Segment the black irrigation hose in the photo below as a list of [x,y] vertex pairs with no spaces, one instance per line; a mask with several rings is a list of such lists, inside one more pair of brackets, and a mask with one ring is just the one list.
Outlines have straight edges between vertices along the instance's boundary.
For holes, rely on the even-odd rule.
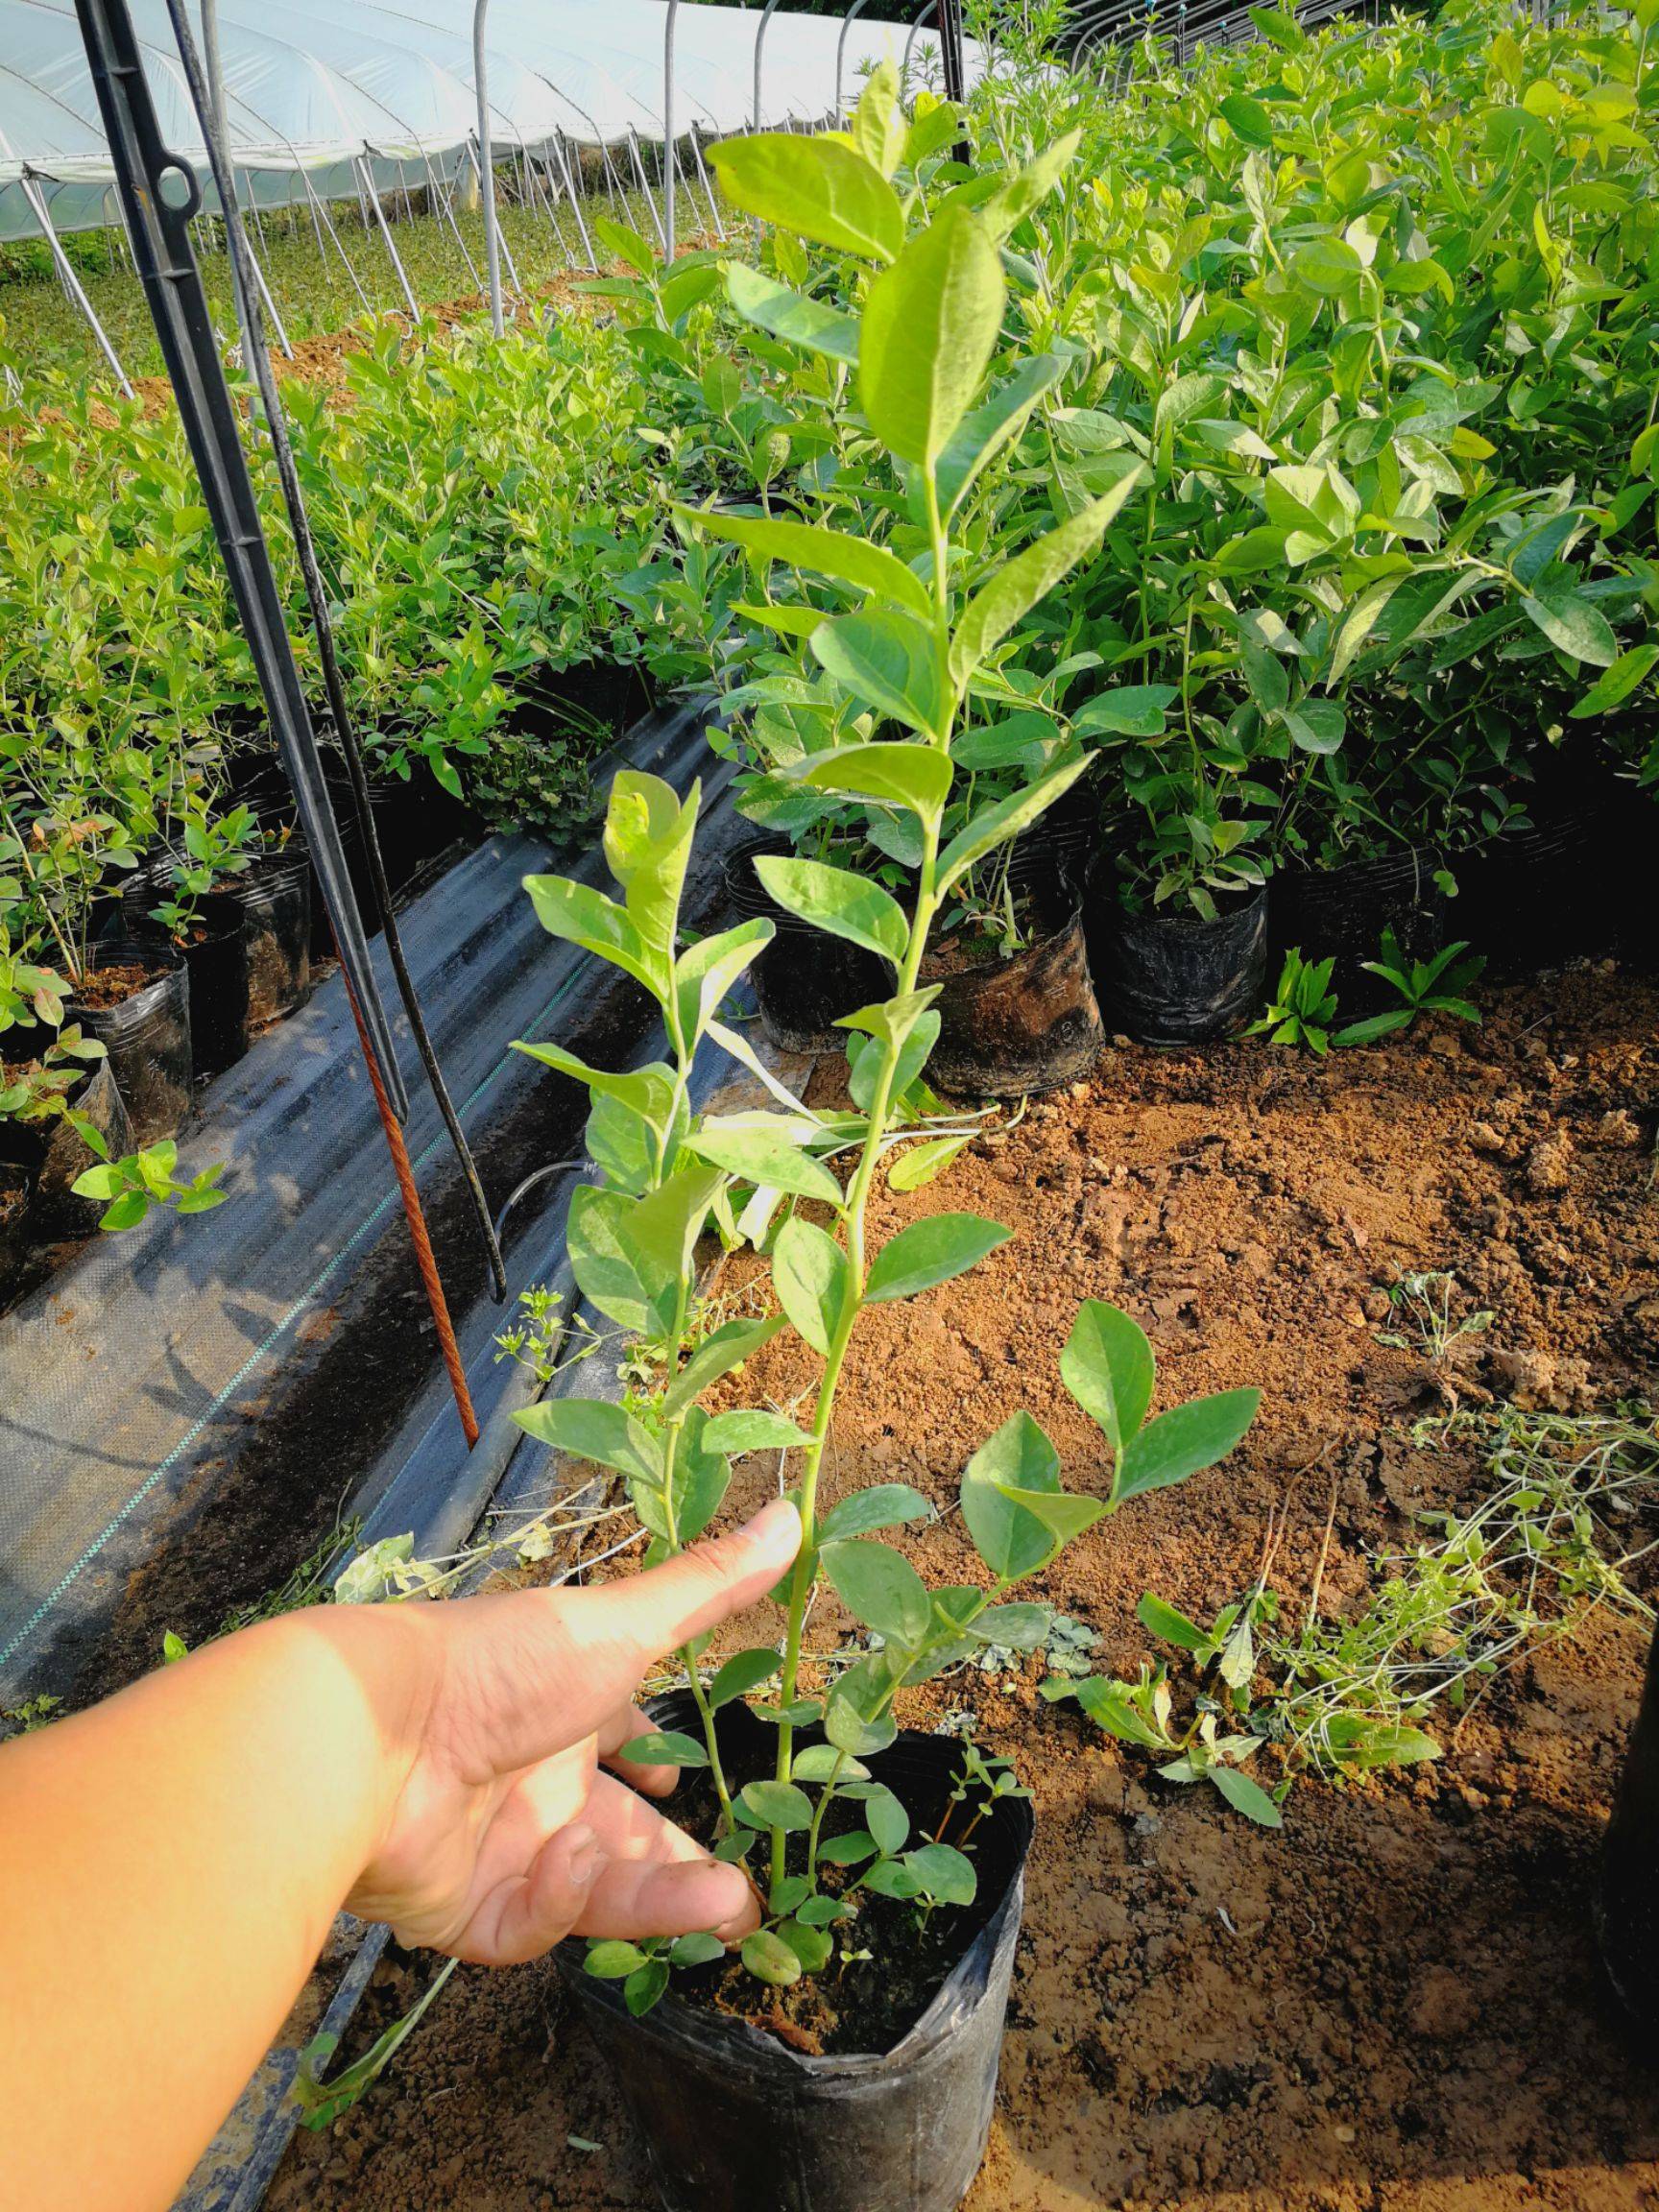
[[503,1235],[506,1222],[519,1202],[537,1186],[557,1173],[583,1167],[587,1162],[579,1158],[560,1161],[545,1165],[532,1171],[512,1191],[496,1217],[493,1226],[497,1240]]
[[466,1180],[489,1262],[494,1302],[505,1302],[508,1285],[500,1245],[477,1166],[448,1092],[406,961],[373,812],[362,755],[345,694],[323,580],[264,335],[262,312],[228,164],[217,132],[215,108],[181,0],[168,0],[169,13],[226,220],[227,239],[243,308],[248,364],[257,386],[293,534],[322,666],[330,715],[347,766],[391,965],[427,1079]]

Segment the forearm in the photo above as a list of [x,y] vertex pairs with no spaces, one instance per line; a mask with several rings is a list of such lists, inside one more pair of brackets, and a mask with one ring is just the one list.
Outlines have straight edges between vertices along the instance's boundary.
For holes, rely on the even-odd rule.
[[130,2212],[165,2207],[267,2048],[302,1985],[335,1912],[383,1836],[414,1753],[427,1671],[421,1609],[339,1610],[299,1614],[229,1639],[147,1679],[104,1706],[0,1749],[0,2166],[8,2200],[44,2212]]

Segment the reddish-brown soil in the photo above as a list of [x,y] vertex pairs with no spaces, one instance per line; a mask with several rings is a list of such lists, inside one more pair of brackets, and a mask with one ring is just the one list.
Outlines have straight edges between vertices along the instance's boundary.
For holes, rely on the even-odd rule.
[[[1270,1515],[1286,1531],[1271,1577],[1288,1605],[1305,1605],[1331,1528],[1319,1604],[1340,1612],[1371,1584],[1376,1557],[1412,1543],[1422,1509],[1479,1495],[1477,1455],[1413,1446],[1409,1425],[1436,1401],[1435,1379],[1415,1354],[1379,1344],[1388,1286],[1410,1269],[1452,1268],[1466,1302],[1497,1316],[1460,1389],[1577,1409],[1652,1387],[1659,1361],[1659,1204],[1651,1148],[1659,1082],[1659,989],[1592,970],[1495,998],[1481,1030],[1446,1029],[1317,1063],[1257,1044],[1172,1054],[1115,1046],[1090,1082],[986,1136],[930,1190],[877,1205],[876,1239],[930,1207],[982,1210],[1017,1235],[971,1278],[866,1316],[837,1413],[830,1495],[877,1479],[912,1480],[948,1508],[966,1455],[1019,1404],[1050,1428],[1073,1488],[1101,1485],[1103,1443],[1058,1386],[1057,1357],[1081,1298],[1107,1296],[1145,1321],[1161,1358],[1160,1403],[1248,1382],[1263,1388],[1262,1415],[1232,1460],[1178,1490],[1148,1496],[1071,1548],[1043,1593],[1102,1634],[1102,1663],[1131,1673],[1149,1647],[1133,1609],[1147,1587],[1206,1619],[1257,1574]],[[1298,1783],[1281,1835],[1249,1827],[1211,1795],[1170,1789],[1068,1706],[1039,1701],[1036,1662],[1000,1687],[970,1671],[914,1694],[905,1719],[970,1708],[985,1743],[1015,1755],[1035,1790],[1038,1827],[992,2147],[969,2212],[1070,2212],[1120,2203],[1333,2212],[1593,2212],[1659,2202],[1659,2073],[1621,2024],[1599,1971],[1589,1919],[1598,1847],[1641,1676],[1641,1626],[1601,1613],[1504,1674],[1449,1741],[1446,1758],[1361,1791]],[[383,2089],[324,2137],[301,2139],[271,2193],[275,2212],[644,2212],[653,2200],[618,2104],[548,1964],[496,1975],[464,1967]],[[746,1399],[790,1405],[810,1383],[806,1359],[776,1346],[742,1379]],[[960,1523],[946,1517],[910,1548],[925,1574],[948,1581],[973,1571]],[[390,2019],[425,1965],[387,1969],[369,2018]],[[755,1505],[774,1476],[747,1463],[732,1508]],[[813,1626],[822,1649],[847,1625],[827,1603]],[[735,1643],[776,1633],[768,1617],[733,1628]]]
[[162,968],[136,962],[99,964],[89,969],[75,990],[71,1013],[77,1008],[106,1010],[118,1006],[156,981],[165,972]]

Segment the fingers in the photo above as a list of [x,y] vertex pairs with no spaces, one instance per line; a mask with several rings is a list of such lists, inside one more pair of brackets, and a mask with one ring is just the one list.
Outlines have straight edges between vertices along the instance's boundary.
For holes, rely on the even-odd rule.
[[735,1531],[691,1549],[641,1575],[577,1596],[585,1634],[602,1636],[617,1655],[639,1672],[653,1660],[710,1629],[764,1596],[793,1562],[801,1543],[801,1523],[793,1503],[780,1499]]
[[740,1869],[714,1861],[694,1839],[620,1784],[601,1774],[589,1797],[586,1815],[598,1839],[600,1865],[575,1925],[582,1936],[641,1938],[712,1930],[725,1941],[734,1941],[759,1925],[759,1914],[749,1881]]
[[484,1897],[458,1937],[443,1947],[461,1960],[500,1966],[525,1962],[541,1957],[568,1935],[586,1911],[606,1865],[598,1837],[584,1821],[561,1828],[547,1840],[522,1874],[503,1880]]
[[637,1737],[654,1731],[656,1723],[636,1704],[623,1705],[597,1733],[597,1754],[617,1775],[650,1796],[666,1796],[676,1788],[680,1774],[679,1766],[640,1763],[616,1756],[622,1745]]

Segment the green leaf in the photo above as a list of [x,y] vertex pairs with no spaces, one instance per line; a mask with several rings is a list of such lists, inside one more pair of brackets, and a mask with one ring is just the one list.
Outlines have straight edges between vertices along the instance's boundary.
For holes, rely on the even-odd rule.
[[974,1455],[963,1475],[960,1491],[963,1517],[980,1557],[993,1575],[1005,1581],[1016,1581],[1046,1562],[1054,1548],[1046,1526],[1017,1501],[1030,1491],[1059,1491],[1059,1454],[1034,1418],[1022,1409],[1012,1415]]
[[861,1877],[864,1887],[877,1893],[906,1901],[922,1895],[922,1883],[903,1862],[879,1861]]
[[888,1184],[895,1191],[907,1192],[928,1186],[940,1175],[972,1141],[968,1135],[926,1140],[907,1147],[888,1171]]
[[918,1883],[923,1892],[937,1904],[965,1906],[973,1903],[976,1892],[976,1875],[972,1863],[963,1853],[947,1844],[930,1842],[905,1854],[903,1864]]
[[781,1661],[777,1651],[760,1647],[749,1647],[733,1655],[722,1665],[710,1682],[707,1694],[711,1708],[717,1710],[753,1691],[779,1671]]
[[870,285],[860,321],[859,392],[870,427],[891,453],[930,470],[969,410],[989,364],[1000,329],[1006,285],[994,242],[977,218],[962,206],[947,206]]
[[1526,614],[1551,643],[1574,660],[1610,669],[1620,658],[1615,634],[1598,608],[1582,594],[1569,575],[1552,577],[1546,571],[1535,585],[1532,592],[1521,600]]
[[[807,1926],[830,1926],[853,1916],[853,1908],[850,1904],[820,1894],[808,1897],[802,1905],[796,1917]],[[821,1860],[824,1855],[821,1848],[819,1856]]]
[[1334,701],[1304,699],[1297,708],[1286,709],[1283,715],[1284,725],[1297,746],[1313,755],[1326,757],[1335,754],[1340,748],[1346,729],[1346,714],[1342,707]]
[[1236,1810],[1257,1824],[1269,1829],[1280,1829],[1283,1824],[1282,1811],[1271,1796],[1250,1776],[1229,1766],[1217,1764],[1207,1768],[1208,1777],[1224,1799]]
[[593,1094],[615,1100],[650,1125],[660,1136],[666,1131],[673,1108],[674,1089],[672,1073],[662,1062],[617,1073],[595,1069],[556,1044],[514,1041],[513,1049],[586,1086]]
[[768,1449],[797,1449],[808,1446],[813,1439],[796,1424],[780,1414],[765,1409],[734,1409],[712,1417],[703,1434],[705,1449],[730,1456]]
[[977,1641],[1018,1650],[1030,1650],[1042,1647],[1052,1626],[1053,1617],[1050,1607],[1040,1603],[1017,1602],[987,1607],[965,1624],[966,1632]]
[[958,620],[950,647],[950,674],[958,686],[966,684],[998,641],[1083,559],[1094,549],[1112,520],[1148,475],[1143,463],[1131,459],[1116,484],[1055,529],[1007,561],[971,600]]
[[1167,685],[1121,685],[1089,700],[1071,719],[1074,733],[1107,733],[1143,738],[1160,735],[1166,726],[1167,708],[1179,694],[1176,686]]
[[655,275],[656,259],[654,252],[641,235],[631,228],[605,217],[596,216],[591,224],[592,233],[617,256],[640,276],[649,278]]
[[778,1828],[792,1832],[804,1832],[810,1827],[812,1815],[811,1803],[803,1791],[790,1783],[763,1780],[747,1784],[739,1793],[736,1802],[752,1825],[763,1828]]
[[908,1839],[910,1821],[904,1807],[891,1791],[883,1789],[871,1793],[865,1800],[864,1809],[868,1829],[882,1855],[889,1857],[897,1855]]
[[702,1767],[710,1765],[706,1745],[683,1732],[668,1730],[650,1730],[623,1744],[617,1756],[637,1764]]
[[729,1173],[766,1188],[774,1189],[839,1208],[844,1194],[833,1173],[785,1133],[789,1123],[781,1115],[742,1119],[710,1118],[685,1140],[683,1148]]
[[1063,1681],[1057,1695],[1074,1694],[1091,1719],[1110,1736],[1143,1748],[1157,1749],[1167,1748],[1168,1737],[1155,1728],[1136,1704],[1130,1687],[1122,1682],[1099,1676],[1090,1676],[1076,1682]]
[[786,518],[739,517],[713,510],[676,509],[677,517],[694,523],[712,536],[734,542],[762,557],[827,575],[861,590],[895,600],[925,618],[930,615],[931,600],[922,580],[888,549],[864,539]]
[[821,1547],[821,1563],[831,1584],[854,1617],[891,1642],[913,1650],[925,1640],[932,1616],[931,1600],[918,1573],[896,1551],[877,1540],[831,1541]]
[[803,295],[742,263],[731,263],[725,270],[728,297],[740,318],[785,343],[852,367],[858,360],[858,326],[854,319],[836,309]]
[[1225,118],[1239,140],[1248,147],[1264,150],[1271,148],[1273,141],[1272,118],[1263,103],[1241,93],[1236,93],[1223,98],[1218,104],[1219,112]]
[[1640,685],[1659,660],[1659,645],[1647,644],[1621,654],[1589,689],[1569,710],[1571,718],[1581,719],[1602,713],[1623,703]]
[[1132,1317],[1103,1301],[1089,1300],[1081,1307],[1060,1358],[1061,1379],[1069,1392],[1104,1432],[1114,1451],[1118,1453],[1142,1426],[1151,1402],[1155,1380],[1155,1359],[1148,1337]]
[[909,939],[909,926],[901,908],[887,892],[868,878],[825,863],[763,854],[753,863],[763,887],[779,905],[797,917],[886,958],[896,969],[902,963]]
[[663,1396],[663,1410],[670,1415],[681,1412],[710,1384],[758,1352],[784,1326],[781,1318],[771,1316],[758,1319],[739,1319],[723,1324],[698,1346]]
[[808,645],[819,663],[865,707],[929,736],[943,730],[949,711],[945,673],[934,634],[926,624],[903,610],[894,609],[829,618],[812,633]]
[[700,785],[694,782],[685,801],[663,778],[626,768],[613,777],[602,841],[607,863],[624,888],[627,915],[644,944],[653,973],[666,979],[672,974],[679,921],[679,906],[700,804]]
[[915,813],[925,824],[939,819],[950,792],[952,770],[950,757],[934,746],[897,741],[843,746],[827,753],[811,756],[801,772],[798,780],[812,787],[847,792],[864,799],[900,805]]
[[793,1215],[781,1227],[774,1249],[773,1286],[787,1317],[803,1339],[825,1358],[853,1287],[846,1252],[821,1228]]
[[677,1938],[669,1954],[670,1964],[677,1969],[685,1969],[713,1962],[725,1956],[725,1946],[720,1937],[710,1932],[694,1932]]
[[900,88],[898,71],[889,55],[876,66],[864,86],[852,118],[849,132],[855,150],[885,177],[891,178],[902,160],[908,126],[899,103]]
[[564,878],[531,875],[522,879],[539,920],[549,934],[576,945],[628,973],[661,998],[665,979],[661,966],[653,960],[640,933],[623,907],[591,886]]
[[1007,383],[998,388],[986,402],[968,413],[940,454],[934,472],[943,516],[949,519],[989,463],[1017,437],[1042,397],[1057,384],[1069,366],[1065,356],[1051,352],[1024,360]]
[[827,1932],[802,1920],[793,1918],[783,1921],[778,1932],[781,1938],[796,1955],[804,1971],[810,1973],[820,1970],[829,1960],[833,1947],[832,1938]]
[[754,1977],[773,1986],[789,1987],[800,1980],[803,1970],[800,1959],[794,1950],[778,1936],[766,1930],[759,1930],[743,1938],[740,1953],[744,1965]]
[[932,1518],[933,1508],[927,1500],[911,1486],[901,1483],[881,1483],[854,1491],[831,1507],[819,1526],[820,1542],[861,1536],[887,1527]]
[[757,917],[703,939],[681,954],[674,967],[674,982],[682,1031],[687,1051],[692,1051],[733,986],[775,934],[775,925],[767,918]]
[[865,1296],[871,1303],[912,1297],[970,1269],[1009,1238],[1012,1233],[1004,1227],[970,1214],[944,1214],[925,1217],[902,1230],[879,1251],[866,1277]]
[[1193,1654],[1209,1655],[1214,1649],[1214,1641],[1210,1632],[1174,1607],[1148,1592],[1143,1594],[1137,1606],[1137,1617],[1151,1634]]
[[825,136],[764,132],[711,145],[708,156],[730,201],[743,212],[837,251],[887,264],[900,253],[903,240],[903,216],[900,201],[885,178],[860,153]]
[[1031,783],[975,813],[940,854],[935,881],[941,897],[987,854],[1021,834],[1082,777],[1090,764],[1088,755],[1059,765]]
[[898,1732],[889,1708],[896,1680],[882,1652],[858,1661],[839,1677],[829,1696],[824,1715],[825,1735],[831,1743],[861,1758],[887,1749]]
[[853,1781],[867,1778],[868,1770],[860,1763],[828,1743],[808,1745],[794,1755],[790,1776],[794,1781],[826,1784],[832,1779]]
[[1076,128],[1062,134],[987,199],[979,210],[979,219],[993,238],[1000,244],[1043,202],[1074,157],[1081,142],[1082,131]]
[[873,1837],[865,1830],[854,1830],[821,1841],[818,1854],[820,1861],[838,1865],[854,1864],[875,1855],[877,1848]]
[[653,1485],[662,1483],[662,1465],[656,1442],[621,1406],[600,1400],[565,1398],[543,1400],[516,1413],[515,1420],[531,1437],[574,1457],[608,1467]]
[[1140,1431],[1128,1443],[1120,1455],[1114,1491],[1115,1504],[1143,1492],[1175,1484],[1228,1455],[1244,1434],[1260,1407],[1261,1391],[1249,1387],[1216,1394],[1171,1408]]
[[647,1955],[631,1942],[613,1939],[598,1941],[590,1945],[584,1961],[586,1971],[596,1978],[607,1980],[623,1980],[647,1962]]

